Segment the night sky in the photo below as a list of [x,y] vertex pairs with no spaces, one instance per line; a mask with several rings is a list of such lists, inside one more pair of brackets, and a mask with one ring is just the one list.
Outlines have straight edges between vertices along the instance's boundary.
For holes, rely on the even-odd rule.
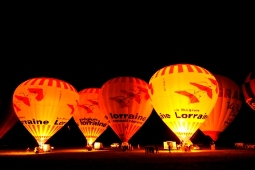
[[[251,42],[252,24],[242,18],[222,18],[218,20],[211,18],[209,20],[186,18],[184,23],[178,22],[168,25],[161,20],[153,19],[147,19],[142,22],[122,21],[118,20],[118,24],[103,18],[97,22],[83,25],[75,20],[70,26],[71,19],[58,19],[44,20],[42,16],[34,19],[15,16],[13,22],[7,21],[4,27],[5,33],[3,40],[0,74],[1,80],[0,88],[1,108],[1,114],[6,112],[12,99],[12,95],[16,87],[25,80],[36,77],[51,77],[60,79],[70,83],[79,91],[89,87],[100,87],[109,79],[119,76],[131,76],[143,79],[148,82],[155,72],[165,66],[182,63],[194,64],[205,68],[214,74],[222,75],[231,79],[241,86],[249,72],[254,70],[254,48]],[[230,145],[237,141],[255,142],[254,128],[255,112],[247,106],[242,97],[243,105],[237,117],[221,135],[217,143]],[[131,143],[138,144],[157,143],[161,144],[165,140],[178,140],[153,110],[151,116],[143,126],[131,139]],[[54,145],[73,146],[83,145],[86,141],[72,119],[68,124],[70,129],[65,126],[48,141]],[[21,124],[17,123],[5,136],[0,143],[35,145],[36,142]],[[121,142],[110,128],[97,139],[107,145],[113,142]],[[206,143],[210,140],[198,131],[192,141]]]

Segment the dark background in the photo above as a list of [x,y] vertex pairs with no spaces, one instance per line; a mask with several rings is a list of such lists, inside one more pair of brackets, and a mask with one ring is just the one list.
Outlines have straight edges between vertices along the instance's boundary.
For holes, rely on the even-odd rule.
[[[153,74],[162,67],[173,64],[184,63],[195,64],[205,68],[214,74],[222,75],[231,79],[241,86],[249,72],[254,70],[254,27],[249,16],[249,11],[230,13],[221,10],[203,15],[195,12],[190,15],[166,15],[162,13],[155,15],[131,15],[127,14],[119,16],[115,14],[107,15],[80,16],[49,11],[13,13],[6,13],[3,23],[0,76],[0,93],[1,103],[0,114],[5,114],[11,102],[13,92],[18,85],[29,78],[38,77],[53,77],[69,82],[79,91],[89,87],[100,87],[109,79],[119,76],[132,76],[140,78],[148,82]],[[237,117],[221,135],[217,142],[220,145],[233,145],[235,141],[255,142],[254,128],[255,112],[247,106],[243,99],[243,105]],[[131,143],[138,144],[157,143],[161,144],[165,140],[178,140],[168,127],[162,122],[154,111],[144,125],[131,139]],[[86,141],[82,134],[71,118],[69,123],[53,136],[49,142],[54,145],[65,146],[84,146]],[[0,143],[12,145],[36,145],[35,139],[18,122],[0,141]],[[113,142],[119,142],[118,138],[109,127],[97,140],[107,145]],[[209,143],[210,139],[198,131],[191,140],[195,143]],[[66,128],[69,124],[70,129]]]

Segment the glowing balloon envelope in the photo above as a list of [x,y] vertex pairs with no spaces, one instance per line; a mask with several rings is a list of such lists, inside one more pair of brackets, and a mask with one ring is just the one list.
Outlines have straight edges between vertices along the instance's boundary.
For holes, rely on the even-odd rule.
[[93,142],[107,129],[108,125],[108,121],[102,110],[102,109],[99,105],[98,100],[100,88],[87,88],[79,92],[79,97],[78,112],[76,112],[73,116],[73,117],[79,128],[85,137],[89,145],[92,145]]
[[246,102],[254,111],[255,109],[255,72],[250,72],[246,78],[244,84],[242,86],[242,91]]
[[37,141],[39,145],[42,145],[68,122],[73,115],[77,106],[79,96],[75,88],[71,85],[61,80],[50,78],[34,78],[26,81],[22,83],[18,86],[14,92],[13,97],[13,104],[15,112],[21,122]]
[[163,121],[176,135],[181,141],[188,141],[208,116],[213,108],[217,100],[218,96],[218,87],[217,82],[214,76],[207,70],[199,66],[187,64],[178,64],[176,65],[171,65],[163,68],[157,71],[151,78],[149,82],[149,93],[153,106],[157,113]]
[[131,137],[136,133],[149,117],[153,109],[153,108],[149,99],[148,90],[148,84],[144,81],[140,79],[132,77],[118,77],[110,80],[105,83],[102,87],[100,93],[99,101],[100,107],[102,106],[108,119],[111,123],[109,125],[122,141],[123,143],[128,142]]
[[214,142],[215,141],[216,141],[221,133],[223,132],[234,119],[237,115],[238,114],[241,107],[242,103],[240,99],[240,89],[238,85],[235,82],[228,78],[220,75],[214,75],[218,83],[219,88],[219,92],[217,101],[213,109],[208,117],[205,121],[200,127],[199,129],[206,135],[210,136]]

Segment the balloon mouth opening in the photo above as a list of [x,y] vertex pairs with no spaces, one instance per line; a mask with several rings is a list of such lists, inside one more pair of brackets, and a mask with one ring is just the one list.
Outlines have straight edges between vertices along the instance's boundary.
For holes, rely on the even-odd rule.
[[189,142],[191,137],[192,136],[178,136],[178,137],[181,142]]
[[130,138],[122,137],[121,138],[122,143],[128,143],[129,139]]

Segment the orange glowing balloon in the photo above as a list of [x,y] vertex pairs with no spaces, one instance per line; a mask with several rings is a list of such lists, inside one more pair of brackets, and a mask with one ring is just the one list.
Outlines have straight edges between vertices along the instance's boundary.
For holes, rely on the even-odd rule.
[[18,121],[18,119],[13,109],[13,107],[11,107],[8,112],[4,113],[5,114],[0,114],[0,139],[15,125]]
[[160,117],[163,121],[176,135],[179,139],[184,141],[188,141],[200,126],[205,120],[210,113],[214,106],[217,100],[218,96],[218,89],[217,82],[215,78],[210,72],[203,68],[195,65],[185,64],[178,64],[176,65],[171,65],[163,68],[157,71],[151,78],[149,82],[149,94],[154,108]]
[[240,89],[238,85],[235,82],[228,78],[220,75],[214,75],[218,83],[219,88],[219,92],[217,101],[213,109],[208,117],[203,124],[199,128],[205,135],[210,136],[213,141],[216,141],[221,133],[223,132],[234,119],[237,115],[238,114],[241,107],[242,103],[240,99]]
[[244,97],[245,100],[248,105],[254,110],[255,110],[255,72],[250,72],[246,78],[244,84],[242,86],[242,90]]
[[79,92],[79,97],[78,112],[76,112],[73,116],[73,117],[79,128],[85,137],[89,145],[92,145],[95,140],[107,129],[108,125],[108,121],[102,110],[99,105],[98,101],[100,88],[87,88]]
[[18,86],[14,92],[13,97],[13,104],[16,114],[21,122],[37,141],[39,145],[42,145],[52,136],[59,130],[71,119],[76,108],[78,103],[79,97],[78,93],[73,86],[61,80],[50,78],[32,78],[22,83]]
[[100,107],[102,106],[108,119],[111,123],[109,125],[122,141],[123,142],[128,142],[131,137],[136,133],[149,117],[153,109],[149,99],[148,90],[148,84],[144,81],[140,79],[132,77],[118,77],[110,80],[103,84],[100,93],[99,101]]

